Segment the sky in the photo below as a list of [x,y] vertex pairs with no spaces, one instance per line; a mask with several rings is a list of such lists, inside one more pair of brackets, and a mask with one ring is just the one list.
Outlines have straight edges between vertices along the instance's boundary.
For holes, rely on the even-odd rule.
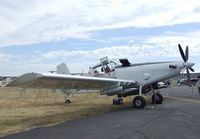
[[200,2],[196,0],[118,0],[43,0],[0,0],[0,76],[17,76],[29,72],[47,72],[52,70],[56,70],[57,65],[64,62],[68,65],[70,71],[75,73],[80,72],[88,72],[89,67],[99,62],[100,58],[107,56],[111,59],[128,58],[131,63],[166,61],[183,61],[177,48],[180,43],[184,50],[186,46],[189,46],[189,61],[196,63],[194,67],[196,73],[200,71]]

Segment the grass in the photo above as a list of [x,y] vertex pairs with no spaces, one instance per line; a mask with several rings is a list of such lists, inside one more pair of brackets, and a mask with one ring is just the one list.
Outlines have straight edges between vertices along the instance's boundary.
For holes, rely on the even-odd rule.
[[132,97],[127,97],[124,102],[124,105],[112,105],[112,101],[113,97],[103,96],[99,95],[99,93],[90,93],[76,94],[72,95],[70,99],[73,102],[69,104],[64,104],[64,94],[60,93],[55,93],[54,91],[46,89],[42,89],[38,90],[34,89],[30,89],[25,92],[21,92],[18,88],[0,88],[0,136],[4,136],[10,134],[24,131],[32,129],[32,128],[49,126],[58,124],[64,122],[68,120],[80,118],[88,116],[96,115],[102,113],[131,107],[131,103]]

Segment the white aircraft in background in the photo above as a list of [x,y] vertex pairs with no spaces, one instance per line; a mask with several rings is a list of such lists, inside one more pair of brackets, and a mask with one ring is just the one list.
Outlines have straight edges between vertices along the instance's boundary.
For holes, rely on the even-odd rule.
[[[117,64],[117,63],[111,60],[111,61],[106,57],[101,59],[100,63],[90,68],[89,76],[69,75],[50,73],[28,73],[21,76],[17,78],[6,86],[12,87],[35,88],[40,88],[63,89],[100,89],[100,94],[109,96],[116,95],[119,97],[117,99],[113,99],[113,104],[119,104],[123,102],[123,97],[133,95],[137,95],[133,100],[133,107],[140,109],[145,107],[145,100],[142,94],[149,93],[153,90],[159,89],[157,83],[178,75],[179,75],[182,70],[185,69],[187,70],[187,76],[189,81],[190,79],[189,70],[194,71],[191,67],[195,64],[187,61],[189,55],[187,46],[184,54],[180,44],[178,44],[179,50],[182,57],[184,61],[155,62],[143,63],[132,64],[126,59],[119,59],[121,64]],[[152,102],[155,104],[162,104],[163,96],[159,93],[154,92],[152,96]]]
[[63,74],[70,74],[70,72],[66,64],[64,63],[62,63],[56,66],[58,67],[56,67],[57,69],[56,71],[52,70],[48,72],[52,73]]

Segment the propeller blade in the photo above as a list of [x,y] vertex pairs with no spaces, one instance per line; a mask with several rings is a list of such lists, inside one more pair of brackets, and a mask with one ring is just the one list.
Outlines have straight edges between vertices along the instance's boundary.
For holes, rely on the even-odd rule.
[[190,67],[189,69],[193,72],[196,71],[194,69]]
[[187,72],[187,80],[189,87],[190,85],[191,78],[190,75],[189,70],[190,69],[186,68]]
[[184,61],[185,63],[187,59],[186,58],[182,49],[181,45],[179,44],[178,43],[179,51]]
[[189,54],[189,50],[187,45],[186,47],[185,54],[186,61],[184,62],[188,61]]

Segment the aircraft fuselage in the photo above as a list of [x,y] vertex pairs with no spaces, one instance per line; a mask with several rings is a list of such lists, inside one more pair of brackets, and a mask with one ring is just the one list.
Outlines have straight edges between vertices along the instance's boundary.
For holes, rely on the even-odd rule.
[[[133,80],[137,81],[138,83],[142,85],[146,85],[154,83],[165,80],[178,75],[184,68],[184,62],[177,61],[171,62],[163,62],[145,63],[133,64],[127,67],[116,67],[114,71],[114,77],[118,79]],[[193,66],[195,64],[188,62],[189,65]]]

